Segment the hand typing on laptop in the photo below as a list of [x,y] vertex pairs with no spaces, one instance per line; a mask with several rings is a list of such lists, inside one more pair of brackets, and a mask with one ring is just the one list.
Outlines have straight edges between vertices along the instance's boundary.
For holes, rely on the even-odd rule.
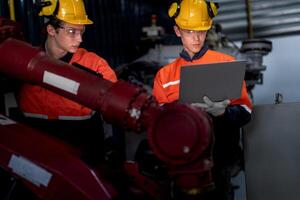
[[219,116],[224,114],[226,107],[230,104],[230,100],[228,99],[224,99],[226,100],[216,102],[212,101],[206,96],[204,96],[203,99],[204,103],[192,103],[191,105],[196,107],[204,109],[207,112],[214,116]]

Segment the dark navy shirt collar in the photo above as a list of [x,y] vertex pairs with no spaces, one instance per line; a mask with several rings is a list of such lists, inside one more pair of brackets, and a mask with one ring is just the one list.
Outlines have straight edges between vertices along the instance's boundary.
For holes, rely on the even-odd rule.
[[188,53],[183,49],[181,53],[180,52],[180,57],[181,57],[185,60],[190,62],[197,59],[201,58],[207,51],[209,49],[207,44],[204,44],[204,45],[201,50],[197,53],[191,58],[190,57]]
[[67,63],[69,63],[71,60],[73,56],[73,53],[67,52],[67,54],[61,58],[59,59]]

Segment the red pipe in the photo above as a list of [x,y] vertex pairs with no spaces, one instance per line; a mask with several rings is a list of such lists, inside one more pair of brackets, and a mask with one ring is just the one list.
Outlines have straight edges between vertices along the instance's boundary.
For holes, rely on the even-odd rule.
[[0,45],[0,70],[8,75],[30,83],[39,85],[55,92],[63,96],[73,100],[92,109],[100,111],[106,120],[115,123],[120,123],[124,126],[136,130],[140,130],[142,125],[149,123],[149,119],[138,122],[140,118],[135,111],[139,111],[144,106],[153,107],[154,110],[159,110],[155,101],[140,88],[129,84],[123,81],[119,81],[115,84],[100,77],[96,76],[74,67],[64,62],[52,58],[48,56],[41,50],[21,41],[13,39],[8,39]]

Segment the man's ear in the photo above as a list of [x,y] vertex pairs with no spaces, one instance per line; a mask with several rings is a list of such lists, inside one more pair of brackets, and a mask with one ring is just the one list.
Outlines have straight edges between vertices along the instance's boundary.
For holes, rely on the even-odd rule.
[[48,34],[51,36],[54,36],[57,32],[55,28],[51,25],[49,25],[51,24],[47,25],[46,29]]
[[181,34],[178,26],[173,26],[174,31],[177,36],[177,37],[181,37]]

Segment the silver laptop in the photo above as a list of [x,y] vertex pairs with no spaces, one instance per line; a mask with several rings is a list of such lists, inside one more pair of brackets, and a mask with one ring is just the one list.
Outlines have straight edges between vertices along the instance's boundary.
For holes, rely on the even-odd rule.
[[241,97],[242,86],[245,74],[246,66],[246,61],[233,61],[229,62],[214,63],[197,65],[182,66],[181,69],[179,102],[184,103],[196,103],[203,102],[203,97],[205,96],[209,97],[213,101],[220,101],[226,99],[233,99]]

